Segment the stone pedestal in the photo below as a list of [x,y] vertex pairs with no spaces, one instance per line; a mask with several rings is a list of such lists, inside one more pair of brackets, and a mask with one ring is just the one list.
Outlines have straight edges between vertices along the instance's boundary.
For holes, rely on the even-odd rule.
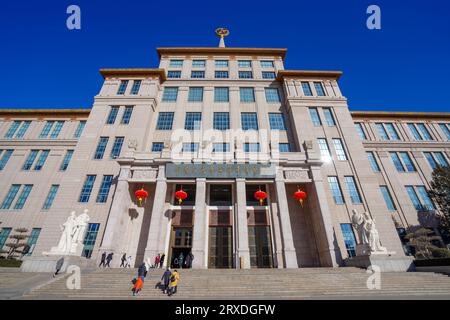
[[345,260],[345,266],[353,267],[366,268],[370,266],[378,266],[381,272],[399,272],[414,271],[413,257],[405,256],[398,256],[392,255],[388,254],[382,254],[362,255],[354,257],[351,257]]
[[[55,266],[56,268],[57,261],[63,256],[59,255],[52,255],[48,256],[38,256],[24,257],[23,262],[21,266],[21,272],[50,272],[52,273],[56,271]],[[79,266],[81,270],[92,269],[96,268],[95,260],[87,259],[83,257],[75,256],[64,256],[64,262],[62,267],[59,273],[64,273],[69,265],[74,265]]]

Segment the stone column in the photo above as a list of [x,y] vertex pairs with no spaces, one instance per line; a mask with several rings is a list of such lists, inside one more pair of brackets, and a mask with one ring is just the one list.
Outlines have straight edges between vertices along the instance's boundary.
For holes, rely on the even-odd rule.
[[117,185],[112,202],[109,216],[107,222],[102,243],[99,249],[98,259],[100,259],[101,255],[104,251],[113,252],[115,257],[112,261],[112,267],[119,266],[121,252],[119,252],[122,238],[125,230],[121,230],[124,224],[124,220],[128,218],[127,211],[131,200],[129,194],[129,187],[128,180],[130,176],[130,166],[123,166],[120,170]]
[[246,194],[245,179],[236,179],[237,208],[237,218],[236,229],[238,235],[237,240],[237,249],[238,263],[237,267],[240,267],[240,262],[239,258],[242,257],[244,263],[243,267],[246,269],[250,269],[250,255],[248,239],[247,211],[246,206]]
[[167,181],[165,175],[164,166],[159,166],[158,174],[155,191],[150,224],[147,243],[144,256],[144,260],[150,257],[150,261],[153,262],[155,257],[158,253],[159,245],[159,240],[163,233],[163,221],[164,223],[163,215],[165,214],[164,210],[165,206],[164,206],[166,197],[167,187]]
[[334,237],[333,222],[327,200],[327,196],[324,188],[322,175],[319,167],[311,167],[312,178],[317,196],[317,201],[320,211],[316,216],[316,218],[320,217],[319,225],[321,225],[322,233],[315,238],[322,244],[318,248],[321,266],[334,267],[338,267],[341,261],[337,261],[337,257],[340,257],[338,249],[334,244]]
[[280,172],[278,172],[275,182],[276,187],[280,221],[281,225],[281,232],[283,243],[283,248],[285,263],[286,268],[298,268],[297,258],[293,238],[288,206],[286,192],[285,183],[282,177]]
[[207,268],[207,252],[205,248],[205,244],[207,235],[205,226],[207,222],[206,215],[208,214],[206,208],[206,178],[196,178],[196,192],[194,221],[193,236],[193,241],[192,252],[194,256],[193,264],[193,268]]

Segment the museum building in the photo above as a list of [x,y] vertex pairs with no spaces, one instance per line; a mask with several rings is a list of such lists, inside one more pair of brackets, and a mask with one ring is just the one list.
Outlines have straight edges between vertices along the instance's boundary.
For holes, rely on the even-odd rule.
[[165,265],[172,265],[179,255],[194,254],[192,268],[288,268],[345,266],[345,260],[356,255],[357,234],[352,225],[352,211],[368,212],[376,224],[380,240],[392,259],[405,259],[407,252],[403,238],[406,227],[418,225],[421,212],[436,214],[437,209],[428,195],[432,170],[439,165],[448,167],[450,152],[450,113],[367,112],[349,110],[347,99],[339,88],[340,71],[284,70],[285,49],[210,47],[166,47],[156,49],[161,61],[157,69],[100,69],[104,81],[91,109],[0,109],[0,249],[17,228],[27,228],[29,232],[27,257],[39,257],[57,244],[61,235],[61,226],[73,210],[78,214],[88,208],[90,218],[80,252],[81,256],[97,262],[103,252],[114,252],[113,266],[118,268],[122,254],[130,255],[135,266],[160,254],[166,254]]

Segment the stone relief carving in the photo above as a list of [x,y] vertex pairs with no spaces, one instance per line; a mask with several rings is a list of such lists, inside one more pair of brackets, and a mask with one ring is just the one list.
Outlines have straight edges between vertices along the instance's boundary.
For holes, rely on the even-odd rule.
[[157,170],[134,170],[133,173],[133,180],[147,180],[156,179],[157,174]]
[[138,146],[138,142],[137,139],[129,139],[128,144],[128,148],[136,151]]
[[285,179],[289,180],[308,181],[310,180],[307,170],[285,170],[284,173]]

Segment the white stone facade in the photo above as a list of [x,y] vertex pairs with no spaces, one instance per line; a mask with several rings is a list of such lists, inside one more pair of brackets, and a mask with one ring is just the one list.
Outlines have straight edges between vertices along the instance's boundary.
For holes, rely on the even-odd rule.
[[[98,261],[102,252],[114,252],[113,266],[118,267],[122,253],[131,255],[135,265],[160,253],[166,253],[165,263],[173,261],[175,229],[183,227],[191,230],[189,247],[194,255],[193,268],[211,268],[211,228],[218,227],[212,221],[216,211],[230,212],[229,221],[223,224],[232,234],[229,242],[232,268],[269,267],[288,268],[330,266],[342,266],[348,254],[340,224],[350,224],[352,210],[368,211],[376,221],[382,245],[397,258],[405,257],[396,228],[418,224],[417,212],[406,190],[406,186],[429,188],[432,170],[423,152],[440,153],[449,163],[450,147],[449,136],[444,130],[450,126],[450,114],[424,114],[364,112],[350,112],[347,103],[338,86],[340,72],[288,71],[282,66],[286,49],[186,48],[159,48],[160,62],[159,69],[101,69],[105,81],[90,110],[0,110],[0,160],[5,150],[14,150],[11,157],[0,172],[0,201],[5,201],[12,185],[22,185],[8,208],[0,209],[1,228],[16,228],[41,229],[32,256],[37,256],[55,246],[60,236],[60,227],[72,209],[79,213],[89,208],[90,222],[100,224],[90,258]],[[216,171],[217,177],[166,177],[166,165],[172,163],[217,163],[224,163],[223,171],[230,169],[227,165],[251,163],[272,164],[276,172],[268,178],[235,177]],[[217,184],[231,186],[232,205],[218,206],[210,204],[210,189]],[[41,170],[23,170],[23,165],[31,150],[51,150]],[[263,185],[269,198],[263,206],[249,204],[246,199],[246,188]],[[389,152],[407,152],[414,166],[415,171],[397,172]],[[180,206],[173,197],[178,185],[195,186],[195,196],[192,204]],[[57,138],[39,138],[46,121],[65,121]],[[32,121],[23,138],[6,138],[13,121]],[[393,123],[400,140],[383,140],[375,123]],[[201,112],[201,124],[198,130],[183,131],[187,112]],[[414,138],[408,123],[424,123],[432,139],[419,141]],[[190,136],[198,145],[198,150],[180,155],[174,151],[181,146],[176,142]],[[174,112],[172,130],[157,130],[158,118],[161,112]],[[215,112],[229,113],[229,130],[213,130]],[[242,113],[256,113],[258,130],[242,131]],[[80,194],[88,174],[96,176],[88,202],[80,202]],[[114,176],[105,203],[97,200],[104,175]],[[286,130],[272,130],[269,117],[271,113],[283,114]],[[343,197],[343,204],[336,204],[328,177],[336,177]],[[24,185],[34,185],[22,209],[14,209]],[[230,145],[226,153],[212,153],[211,136]],[[52,184],[59,187],[50,209],[42,209]],[[268,231],[269,246],[262,249],[253,242],[263,241],[257,233],[260,227]],[[102,159],[93,159],[101,137],[109,137]],[[124,137],[119,157],[110,159],[115,137]],[[178,88],[175,102],[164,102],[163,94],[166,87]],[[149,197],[140,207],[133,192],[142,187],[149,192]],[[240,88],[254,88],[254,102],[242,102]],[[217,87],[228,88],[229,101],[216,102],[215,91]],[[345,177],[353,177],[361,202],[352,198]],[[299,186],[309,196],[302,207],[292,196]],[[396,209],[389,211],[379,186],[386,186]],[[191,87],[203,88],[201,101],[188,101]],[[66,172],[59,169],[67,150],[75,150]],[[243,152],[245,141],[260,143],[260,152]],[[327,159],[320,151],[318,139],[326,139],[331,158]],[[366,151],[372,151],[381,170],[373,172]],[[267,98],[267,88],[276,88],[280,98],[278,102]],[[80,120],[87,123],[79,139],[73,137]],[[112,107],[119,107],[115,122],[106,124]],[[129,123],[121,123],[127,106],[133,107]],[[360,139],[354,122],[361,124],[367,139]],[[321,123],[314,125],[310,109],[317,110]],[[291,152],[279,152],[278,143],[289,143]],[[161,142],[164,147],[161,151],[151,152],[154,142]],[[129,80],[125,92],[117,94],[122,80]],[[183,223],[180,211],[193,215],[191,220]],[[136,95],[131,93],[136,79],[142,82]],[[228,78],[216,78],[215,71],[228,71]],[[340,139],[345,155],[339,152],[333,139]],[[204,78],[192,78],[192,71],[204,71]],[[170,71],[181,71],[180,78],[167,77]],[[216,66],[216,60],[228,60],[228,67]],[[230,258],[221,249],[214,248],[222,259]],[[309,97],[301,82],[308,82],[311,92]],[[193,60],[205,60],[205,66],[193,65]],[[316,82],[322,86],[325,95],[316,90]],[[331,112],[335,124],[330,123],[326,112]],[[251,71],[252,78],[241,78],[250,74],[238,71]],[[256,222],[256,215],[263,217],[263,222]],[[273,79],[263,78],[263,71],[266,76],[275,75]]]

